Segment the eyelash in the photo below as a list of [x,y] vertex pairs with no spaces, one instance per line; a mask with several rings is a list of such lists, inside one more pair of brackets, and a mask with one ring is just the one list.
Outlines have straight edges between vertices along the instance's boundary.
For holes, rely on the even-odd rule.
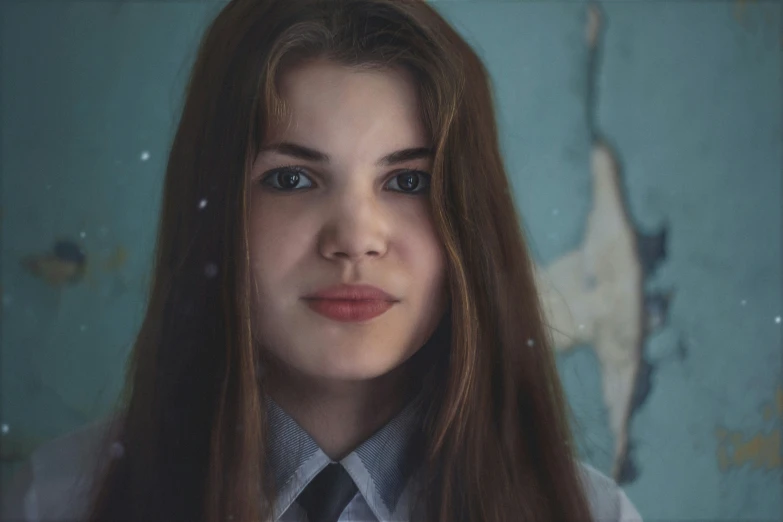
[[[283,189],[272,186],[269,180],[274,178],[275,176],[287,173],[293,173],[310,178],[304,168],[293,165],[287,165],[275,169],[267,173],[261,178],[260,182],[274,191],[291,193],[296,191],[305,190],[312,187],[307,187],[303,189]],[[403,174],[416,174],[424,181],[422,185],[423,187],[412,192],[408,192],[400,190],[391,190],[395,192],[408,195],[418,195],[426,192],[429,186],[430,176],[428,173],[413,169],[404,169],[395,173],[390,179],[394,179]],[[309,180],[314,184],[316,182]]]

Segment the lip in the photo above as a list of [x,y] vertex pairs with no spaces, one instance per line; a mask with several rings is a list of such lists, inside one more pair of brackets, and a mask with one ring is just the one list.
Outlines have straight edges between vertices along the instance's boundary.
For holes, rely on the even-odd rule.
[[347,285],[343,284],[329,287],[319,290],[304,297],[308,300],[317,299],[349,301],[388,301],[395,302],[399,300],[384,291],[374,286],[368,285]]
[[390,309],[398,300],[384,291],[376,287],[368,285],[337,285],[320,290],[309,295],[304,298],[310,308],[314,311],[330,319],[342,322],[358,322],[367,321],[381,315]]

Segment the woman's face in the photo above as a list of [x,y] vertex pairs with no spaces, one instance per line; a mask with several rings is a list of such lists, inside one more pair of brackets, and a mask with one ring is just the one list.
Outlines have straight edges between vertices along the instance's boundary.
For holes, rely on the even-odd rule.
[[[281,92],[291,111],[291,124],[272,129],[254,163],[251,182],[250,255],[255,286],[253,290],[253,330],[262,347],[299,374],[318,379],[350,381],[371,379],[385,374],[401,365],[427,341],[444,313],[446,305],[444,253],[431,219],[427,188],[432,161],[411,78],[402,70],[358,72],[322,60],[293,68],[281,77]],[[389,296],[367,300],[313,299],[313,293],[340,285],[372,285]]]

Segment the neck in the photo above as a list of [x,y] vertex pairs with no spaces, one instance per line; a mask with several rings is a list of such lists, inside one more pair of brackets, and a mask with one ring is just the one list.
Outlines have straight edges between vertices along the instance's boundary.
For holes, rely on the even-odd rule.
[[406,364],[376,379],[357,381],[336,381],[305,376],[277,362],[274,371],[268,372],[267,390],[271,398],[309,434],[327,456],[336,461],[341,460],[397,414],[403,408],[408,397],[405,386]]

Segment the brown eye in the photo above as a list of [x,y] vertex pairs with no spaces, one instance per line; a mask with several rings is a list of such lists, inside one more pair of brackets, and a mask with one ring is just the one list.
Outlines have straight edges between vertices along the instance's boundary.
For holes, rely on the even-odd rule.
[[396,191],[409,194],[415,194],[423,192],[429,187],[429,175],[421,171],[409,170],[398,173],[390,181],[391,186],[390,190]]

